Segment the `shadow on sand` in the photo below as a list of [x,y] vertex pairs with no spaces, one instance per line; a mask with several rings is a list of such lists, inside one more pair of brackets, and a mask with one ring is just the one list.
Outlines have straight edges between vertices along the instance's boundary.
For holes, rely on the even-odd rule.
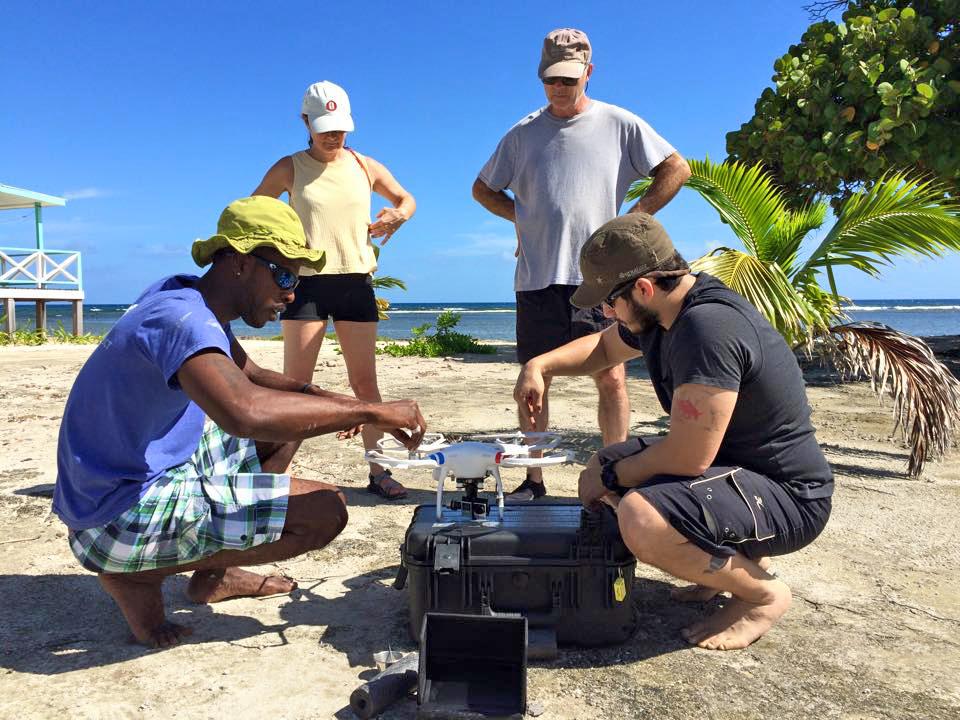
[[[407,651],[417,649],[409,635],[406,592],[397,591],[390,585],[398,569],[393,565],[347,579],[347,592],[332,600],[315,592],[326,578],[305,579],[289,598],[266,598],[264,602],[280,602],[280,622],[268,625],[253,617],[229,614],[229,600],[215,613],[210,606],[190,604],[185,595],[187,575],[172,576],[164,586],[168,618],[195,628],[188,644],[224,642],[257,653],[261,648],[288,645],[287,630],[302,626],[323,626],[320,644],[329,645],[345,655],[351,667],[373,667],[372,653],[389,647]],[[154,652],[133,643],[119,612],[93,575],[0,575],[0,667],[24,673],[52,675],[120,663]],[[557,659],[545,664],[549,667],[607,666],[656,656],[687,648],[678,631],[697,617],[697,607],[679,605],[670,600],[668,583],[641,578],[635,580],[633,596],[638,619],[637,634],[621,645],[602,648],[562,648]],[[45,598],[41,613],[36,599]],[[364,670],[359,678],[372,674]]]

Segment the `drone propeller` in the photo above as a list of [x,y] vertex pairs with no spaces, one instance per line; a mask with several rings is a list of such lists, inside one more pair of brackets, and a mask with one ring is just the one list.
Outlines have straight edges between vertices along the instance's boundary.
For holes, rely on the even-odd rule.
[[438,467],[438,463],[435,459],[429,458],[416,458],[400,457],[389,455],[372,450],[365,452],[364,457],[365,461],[400,469],[421,468],[419,467],[432,468]]
[[482,442],[491,441],[503,446],[505,453],[518,455],[532,452],[552,449],[560,443],[561,439],[560,434],[553,432],[534,432],[517,432],[506,435],[498,434],[489,434],[470,436],[474,439]]
[[575,454],[572,450],[559,454],[549,455],[544,457],[510,456],[503,457],[500,462],[501,467],[511,468],[512,467],[543,467],[562,464],[571,462],[575,459]]
[[[424,454],[436,451],[445,447],[449,444],[444,435],[437,433],[426,433],[417,449],[413,453],[420,454]],[[377,447],[380,453],[409,453],[408,449],[398,440],[391,436],[385,436],[377,442]]]

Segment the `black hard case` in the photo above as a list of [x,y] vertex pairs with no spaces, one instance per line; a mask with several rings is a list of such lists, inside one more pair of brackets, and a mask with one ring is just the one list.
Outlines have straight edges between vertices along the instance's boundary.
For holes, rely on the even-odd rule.
[[[579,504],[539,502],[506,506],[503,522],[497,520],[495,506],[488,521],[472,520],[446,508],[438,523],[433,505],[417,506],[401,547],[401,577],[406,573],[409,586],[410,636],[418,641],[424,613],[433,611],[484,615],[518,613],[527,618],[530,627],[554,630],[557,643],[585,646],[606,645],[626,641],[636,628],[631,596],[636,561],[620,538],[615,516],[607,509],[597,513],[586,513]],[[625,598],[616,600],[613,584],[622,576]]]

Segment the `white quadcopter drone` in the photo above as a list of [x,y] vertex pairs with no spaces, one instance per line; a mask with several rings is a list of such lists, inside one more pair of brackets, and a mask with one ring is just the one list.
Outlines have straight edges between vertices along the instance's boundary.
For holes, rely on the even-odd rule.
[[[487,476],[495,477],[499,520],[504,518],[504,496],[499,467],[543,467],[573,462],[574,451],[554,451],[561,438],[557,433],[518,432],[508,435],[476,435],[469,441],[450,443],[440,433],[427,433],[417,450],[410,452],[394,438],[387,437],[378,442],[378,449],[366,451],[365,460],[398,469],[431,468],[436,486],[436,516],[439,521],[442,515],[442,496],[445,479],[451,476],[464,491],[463,499],[451,501],[450,508],[470,513],[471,518],[486,517],[488,510],[488,500],[477,496],[479,487]],[[530,457],[530,452],[543,451],[543,457]]]

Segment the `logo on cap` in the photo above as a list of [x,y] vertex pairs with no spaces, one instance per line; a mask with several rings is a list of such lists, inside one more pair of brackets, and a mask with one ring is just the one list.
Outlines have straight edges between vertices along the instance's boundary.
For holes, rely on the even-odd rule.
[[335,111],[337,108],[337,104],[334,100],[330,99],[332,100],[328,100],[325,106],[328,111],[331,112]]

